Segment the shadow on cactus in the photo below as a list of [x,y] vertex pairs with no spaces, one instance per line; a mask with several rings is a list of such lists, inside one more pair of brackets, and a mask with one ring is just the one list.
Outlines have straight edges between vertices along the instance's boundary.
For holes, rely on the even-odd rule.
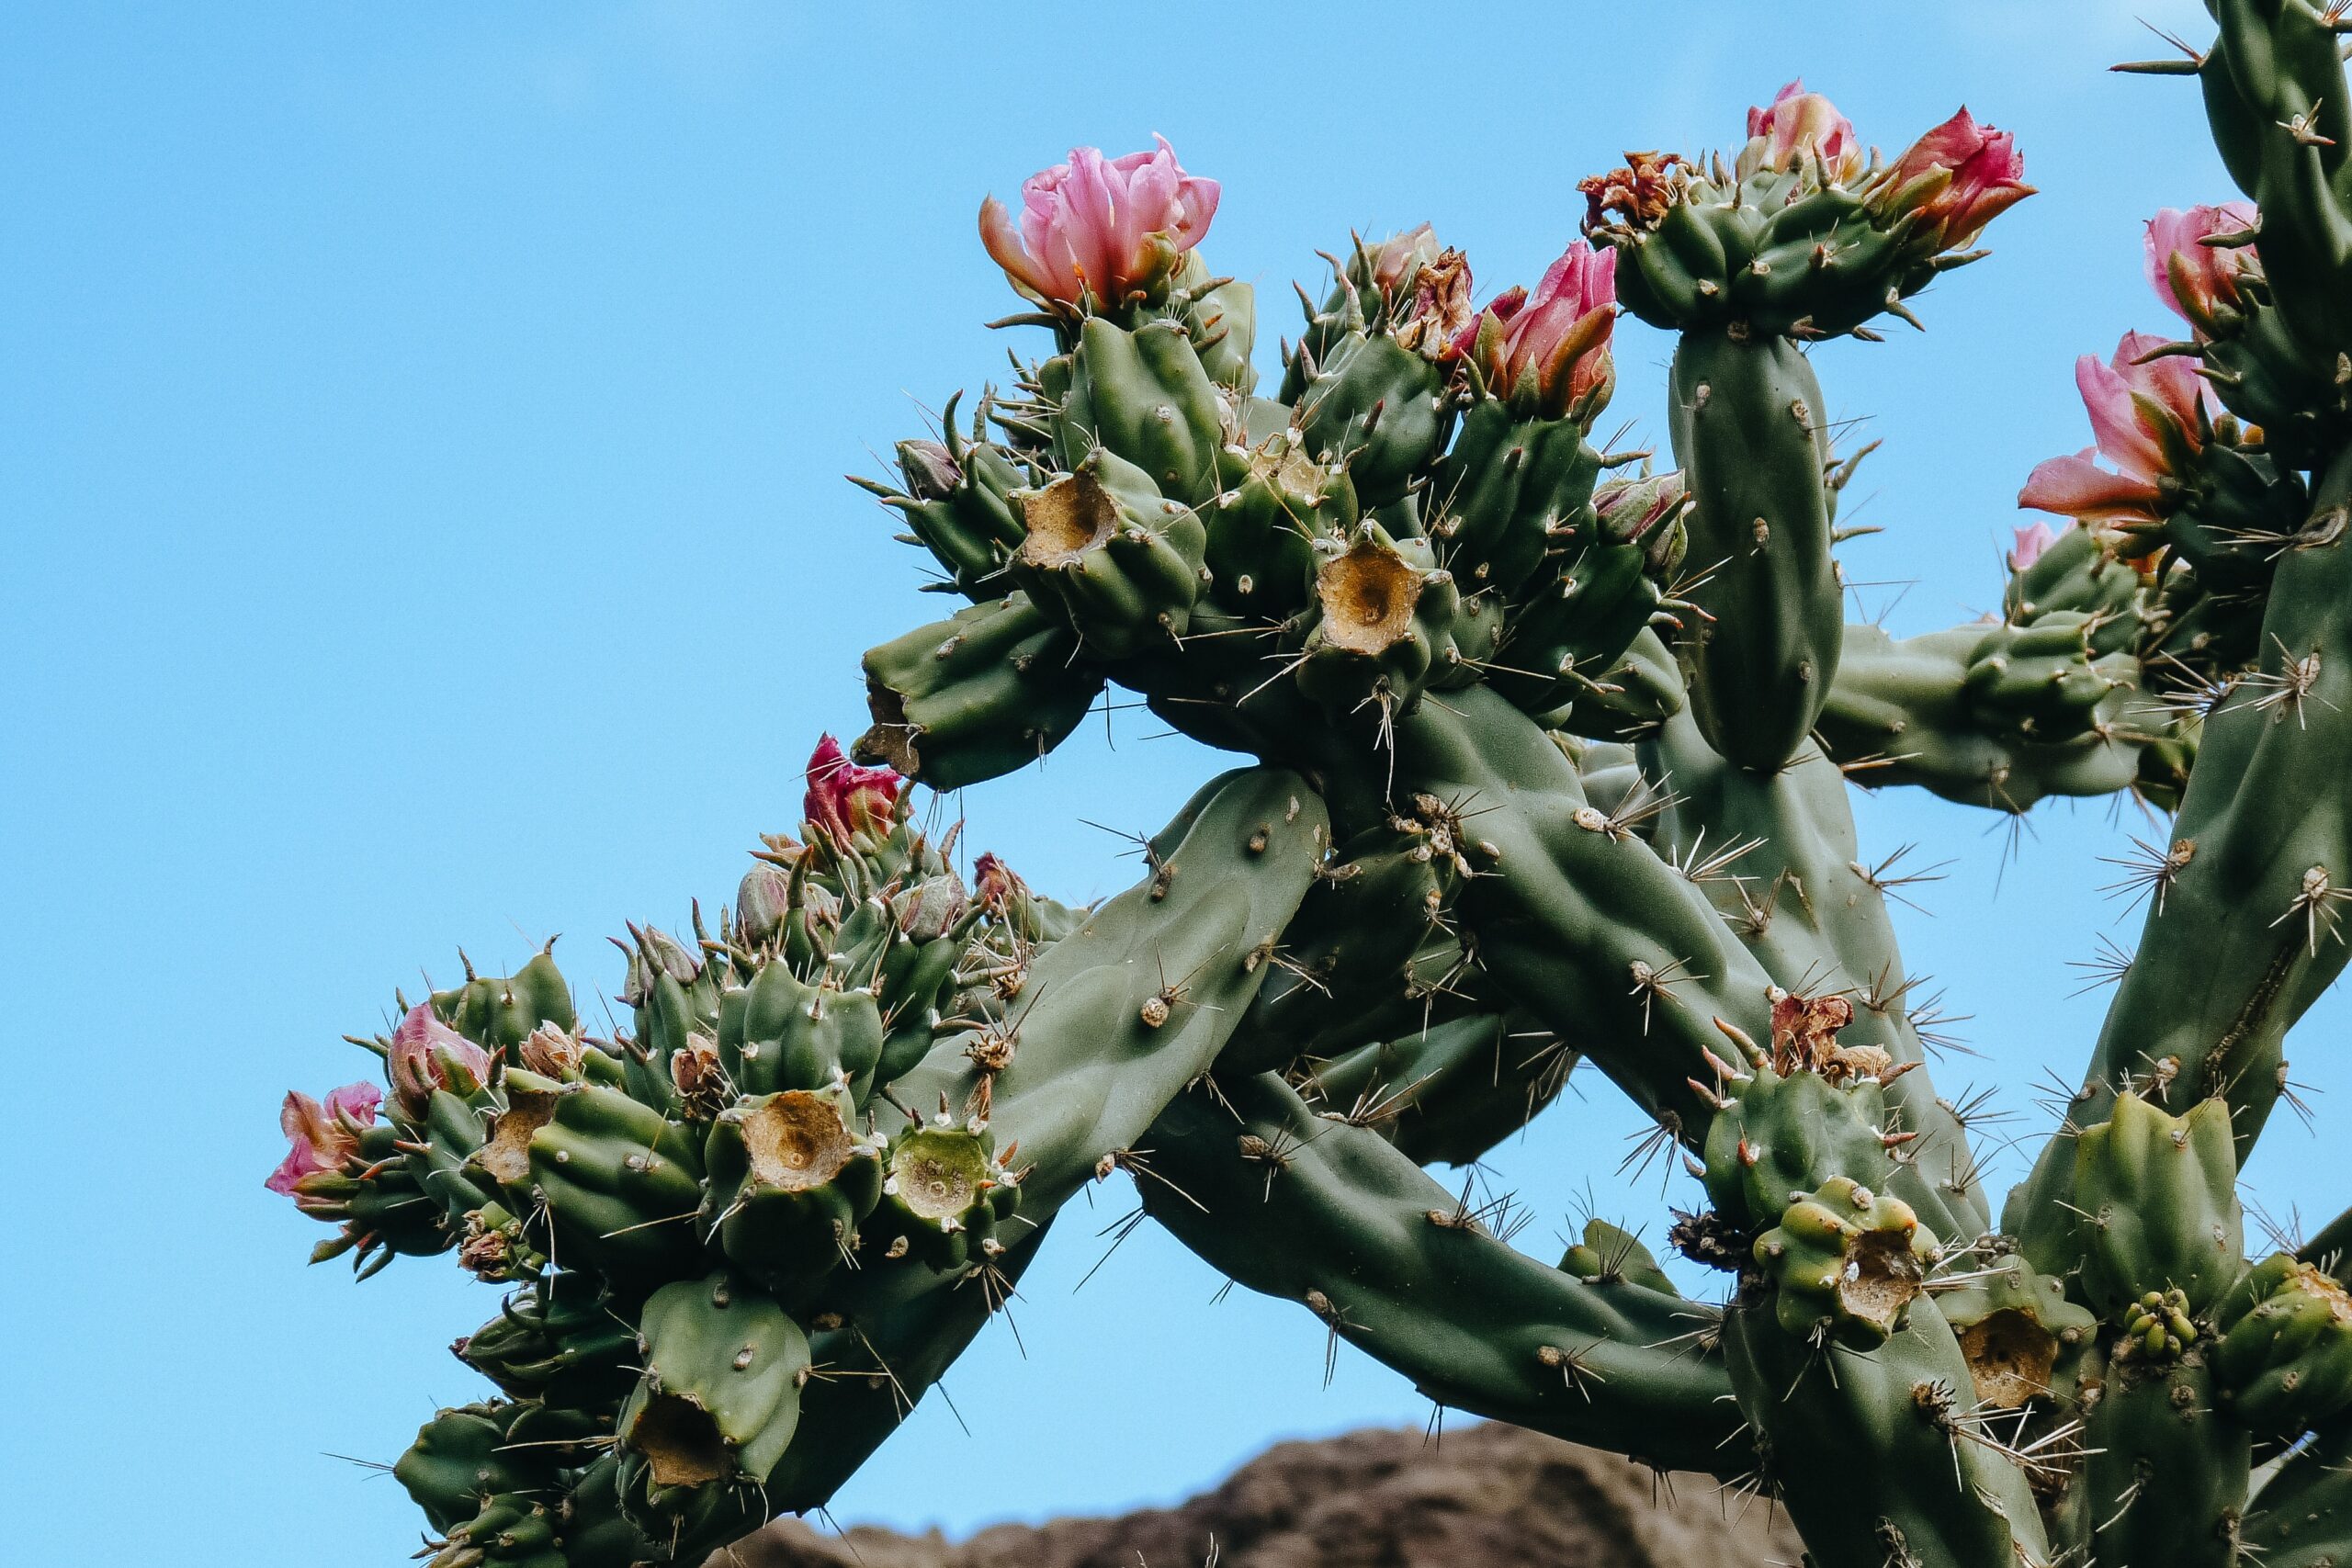
[[[1261,396],[1254,296],[1202,254],[1221,192],[1158,148],[1114,159],[1083,148],[980,218],[1040,348],[867,481],[965,606],[865,655],[872,728],[811,759],[801,833],[764,839],[730,907],[684,935],[628,927],[626,1032],[588,1034],[552,956],[410,1003],[378,1040],[387,1080],[287,1100],[288,1157],[271,1178],[367,1275],[401,1255],[446,1252],[507,1298],[457,1350],[498,1396],[435,1415],[395,1469],[435,1530],[435,1568],[690,1562],[781,1512],[821,1506],[999,1309],[1069,1196],[1126,1168],[1151,1215],[1234,1280],[1293,1301],[1441,1402],[1775,1496],[1822,1568],[2352,1562],[2352,1218],[2267,1259],[2246,1258],[2236,1174],[2284,1089],[2286,1032],[2343,968],[2352,862],[2352,244],[2341,8],[2298,0],[2219,0],[2210,49],[2122,69],[2193,76],[2242,201],[2160,213],[2146,232],[2147,275],[2188,336],[2133,335],[2077,368],[2093,445],[2033,470],[2020,503],[2065,521],[2019,528],[1996,616],[1906,640],[1846,622],[1838,499],[1868,449],[1835,450],[1815,362],[1832,338],[1871,340],[2030,189],[2011,138],[1962,113],[1883,160],[1823,96],[1792,83],[1721,155],[1638,155],[1585,182],[1587,224],[1537,283],[1476,301],[1470,262],[1424,227],[1343,249]],[[1937,1021],[1905,977],[1887,906],[1917,875],[1857,848],[1849,790],[1908,785],[2007,815],[2051,796],[2135,795],[2168,828],[2130,873],[2146,923],[2057,1133],[1997,1213],[1970,1146],[1982,1103],[1940,1099],[1923,1063]],[[1112,686],[1236,761],[1147,844],[1144,879],[1095,908],[1069,909],[919,825],[909,780],[941,791],[1013,772],[1056,748]],[[1719,1301],[1688,1298],[1630,1230],[1594,1217],[1556,1267],[1515,1250],[1507,1216],[1453,1197],[1422,1166],[1472,1161],[1544,1110],[1584,1061],[1627,1093],[1706,1193],[1667,1234],[1685,1258],[1726,1275]],[[1596,444],[1620,310],[1673,333],[1670,463]]]

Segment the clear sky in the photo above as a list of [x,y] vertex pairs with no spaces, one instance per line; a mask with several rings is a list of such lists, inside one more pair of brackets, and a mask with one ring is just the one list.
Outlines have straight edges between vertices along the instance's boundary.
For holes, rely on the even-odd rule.
[[[406,1261],[365,1286],[302,1258],[323,1233],[263,1190],[285,1089],[325,1089],[368,1066],[338,1035],[377,1026],[394,986],[521,960],[550,933],[585,996],[618,983],[605,933],[729,896],[755,832],[793,825],[801,761],[819,730],[862,726],[857,653],[939,611],[886,516],[847,484],[955,390],[1002,372],[1004,345],[978,324],[1013,303],[974,238],[974,208],[1080,141],[1125,151],[1159,131],[1226,191],[1206,254],[1260,286],[1266,358],[1317,249],[1431,219],[1492,289],[1534,277],[1576,230],[1574,180],[1634,148],[1734,142],[1743,108],[1799,72],[1891,151],[1962,103],[2017,134],[2040,195],[1995,227],[1996,255],[1920,302],[1930,332],[1819,352],[1832,410],[1886,439],[1858,485],[1885,535],[1847,550],[1869,611],[1921,632],[1995,604],[2015,491],[2035,460],[2087,442],[2070,362],[2166,318],[2139,282],[2139,220],[2228,192],[2185,84],[2105,75],[2109,62],[2162,50],[2133,13],[2202,36],[2196,0],[1611,6],[1226,5],[979,6],[18,0],[0,13],[0,943],[16,980],[0,1024],[17,1108],[0,1150],[0,1290],[8,1367],[0,1472],[11,1559],[51,1565],[156,1561],[277,1568],[400,1561],[420,1521],[393,1483],[331,1455],[390,1460],[433,1407],[483,1392],[444,1348],[495,1306],[445,1260]],[[1426,1401],[1351,1351],[1322,1387],[1322,1328],[1299,1310],[1235,1293],[1148,1228],[1073,1295],[1102,1247],[1079,1212],[1026,1284],[1020,1338],[993,1327],[934,1397],[838,1499],[841,1517],[947,1527],[1180,1497],[1277,1437],[1425,1417]],[[1861,803],[1865,844],[1962,862],[1899,923],[1985,1056],[1943,1066],[1946,1084],[1994,1083],[2036,1133],[2031,1078],[2079,1071],[2101,1004],[2065,964],[2138,922],[2098,892],[2140,820],[2100,805],[2040,813],[2006,867],[1996,820],[1913,795]],[[1072,899],[1121,886],[1120,843],[1077,819],[1153,828],[1214,762],[1128,714],[1033,771],[966,794],[971,838]],[[1495,1163],[1542,1217],[1521,1244],[1546,1248],[1577,1201],[1658,1225],[1658,1192],[1617,1180],[1631,1118],[1599,1078]],[[2252,1175],[2267,1205],[2322,1220],[2352,1195],[2324,1145],[2284,1118]],[[1659,441],[1665,339],[1626,325],[1616,412]],[[2334,1001],[2298,1037],[2296,1077],[2325,1089],[2351,1078]]]

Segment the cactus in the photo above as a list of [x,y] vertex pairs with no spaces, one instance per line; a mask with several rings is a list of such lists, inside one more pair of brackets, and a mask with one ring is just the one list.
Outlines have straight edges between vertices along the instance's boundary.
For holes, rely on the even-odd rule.
[[[867,482],[966,605],[865,656],[872,728],[812,757],[799,834],[769,836],[716,922],[627,928],[624,1030],[589,1034],[552,955],[398,1006],[374,1085],[287,1100],[288,1157],[271,1179],[361,1272],[443,1250],[507,1299],[456,1351],[499,1395],[435,1415],[393,1470],[426,1514],[437,1567],[691,1562],[777,1512],[821,1506],[997,1312],[1071,1195],[1121,1169],[1138,1172],[1145,1211],[1232,1280],[1290,1301],[1446,1404],[1763,1491],[1785,1504],[1818,1568],[2352,1562],[2352,1215],[2258,1262],[2245,1258],[2238,1176],[2283,1090],[2288,1032],[2345,965],[2352,862],[2352,110],[2337,48],[2345,7],[2309,0],[2216,0],[2211,49],[2125,70],[2196,76],[2222,160],[2249,199],[2163,213],[2148,229],[2148,276],[2188,336],[2135,334],[2076,367],[2096,446],[2034,469],[2019,502],[2068,521],[2018,529],[1995,616],[1904,640],[1844,620],[1838,498],[1866,450],[1835,450],[1823,388],[1845,336],[1871,342],[2030,188],[2012,140],[1961,113],[1886,161],[1820,96],[1792,83],[1723,155],[1639,154],[1585,182],[1586,228],[1538,282],[1474,305],[1470,263],[1426,227],[1344,248],[1261,397],[1251,289],[1212,272],[1201,248],[1222,193],[1159,147],[1114,160],[1083,148],[980,220],[1042,348]],[[1849,790],[1907,786],[2013,817],[2052,796],[2133,795],[2172,823],[2142,868],[2145,930],[2059,1127],[1997,1213],[1971,1147],[1974,1108],[1938,1095],[1888,905],[1905,878],[1857,844]],[[1110,686],[1238,761],[1146,841],[1142,881],[1092,909],[1069,909],[921,825],[914,795],[1011,774],[1061,744]],[[1703,1194],[1664,1235],[1690,1273],[1595,1215],[1553,1265],[1420,1168],[1473,1162],[1545,1108],[1581,1063],[1625,1092]],[[1668,467],[1595,444],[1620,309],[1673,334]]]

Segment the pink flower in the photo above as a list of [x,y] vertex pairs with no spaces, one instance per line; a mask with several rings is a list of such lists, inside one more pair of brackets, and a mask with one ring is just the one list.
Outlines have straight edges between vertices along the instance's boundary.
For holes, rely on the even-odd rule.
[[[492,1062],[488,1053],[481,1046],[442,1021],[426,1002],[411,1007],[395,1030],[386,1063],[396,1105],[412,1119],[423,1117],[436,1089],[453,1088],[461,1093],[469,1092],[488,1078]],[[467,1081],[451,1082],[453,1068]]]
[[1033,175],[1023,186],[1023,210],[1017,225],[1003,205],[992,197],[984,201],[978,220],[986,249],[1022,292],[1038,299],[1078,303],[1090,295],[1100,305],[1116,305],[1134,289],[1149,288],[1166,277],[1179,255],[1195,246],[1209,228],[1220,197],[1218,182],[1186,175],[1166,139],[1156,137],[1157,150],[1106,159],[1098,148],[1074,148],[1068,162]]
[[[2167,342],[2150,334],[2132,333],[2124,335],[2112,359],[2103,366],[2094,355],[2077,361],[2076,380],[2092,424],[2096,446],[2074,456],[2050,458],[2036,467],[2019,495],[2018,505],[2070,516],[2086,525],[2157,518],[2175,460],[2201,446],[2203,385],[2188,356],[2146,357]],[[2093,462],[2095,454],[2113,465],[2112,471]]]
[[264,1183],[268,1191],[294,1197],[300,1180],[315,1173],[339,1171],[358,1146],[358,1129],[374,1124],[383,1094],[374,1085],[360,1081],[329,1091],[324,1104],[300,1091],[288,1092],[281,1107],[280,1125],[290,1145],[286,1156]]
[[1579,238],[1547,269],[1532,296],[1516,286],[1497,298],[1464,330],[1453,349],[1475,357],[1491,389],[1501,397],[1532,396],[1547,417],[1558,418],[1576,411],[1583,418],[1606,402],[1614,381],[1610,343],[1616,313],[1615,249],[1597,251]]
[[836,847],[846,846],[860,833],[886,838],[895,826],[899,803],[908,782],[888,767],[861,768],[852,763],[831,734],[822,735],[808,764],[804,813],[812,829],[820,829]]
[[2033,565],[2048,547],[2056,540],[2059,535],[2045,523],[2037,520],[2032,525],[2014,529],[2014,544],[2007,561],[2012,571],[2022,572]]
[[1765,168],[1782,173],[1812,165],[1817,154],[1834,182],[1842,183],[1861,171],[1865,155],[1851,124],[1825,96],[1804,91],[1801,78],[1784,85],[1768,107],[1750,107],[1747,113],[1748,141],[1736,159],[1736,172],[1742,180]]
[[2204,335],[2214,333],[2225,310],[2233,311],[2242,307],[2241,276],[2260,270],[2252,248],[2214,246],[2202,243],[2210,237],[2241,232],[2256,226],[2258,211],[2251,202],[2234,201],[2222,204],[2159,211],[2146,225],[2145,252],[2147,276],[2159,299]]
[[1921,136],[1892,166],[1882,186],[1895,214],[1920,213],[1923,234],[1930,253],[1962,249],[1972,243],[1995,217],[2036,190],[2022,182],[2023,164],[2011,133],[1979,125],[1963,107],[1951,118]]

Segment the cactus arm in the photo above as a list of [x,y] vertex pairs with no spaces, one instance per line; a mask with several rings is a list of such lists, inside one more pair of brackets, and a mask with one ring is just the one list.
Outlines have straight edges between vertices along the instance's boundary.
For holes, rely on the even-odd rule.
[[[2095,721],[2071,733],[2036,733],[1992,721],[1971,700],[1971,671],[1999,653],[1993,646],[2008,628],[1978,624],[1898,641],[1875,626],[1848,626],[1843,657],[1815,731],[1826,752],[1862,785],[1916,784],[1951,801],[2018,814],[2050,796],[2097,796],[2132,789],[2141,772],[2141,755],[2118,698],[2095,710]],[[2120,677],[2113,660],[2092,660],[2073,648],[2041,657],[2048,675],[2085,682]]]
[[1457,897],[1462,919],[1492,980],[1547,1029],[1589,1055],[1657,1121],[1692,1143],[1702,1134],[1711,1108],[1690,1080],[1710,1076],[1705,1051],[1724,1042],[1713,1022],[1719,1017],[1760,1040],[1769,1031],[1769,977],[1696,888],[1622,823],[1613,823],[1587,801],[1573,763],[1545,731],[1487,688],[1470,687],[1427,705],[1396,726],[1395,792],[1409,812],[1418,799],[1456,815],[1475,870]]
[[[1167,1101],[1214,1062],[1264,979],[1275,943],[1306,893],[1329,840],[1322,800],[1298,776],[1280,769],[1250,769],[1227,773],[1204,787],[1148,848],[1149,876],[1100,908],[1080,930],[1036,958],[1004,1020],[947,1038],[892,1089],[898,1103],[921,1115],[944,1103],[960,1115],[983,1107],[999,1138],[1016,1140],[1033,1172],[1023,1182],[1023,1213],[1041,1218],[1094,1175],[1100,1160],[1134,1144]],[[990,1038],[1011,1038],[1011,1060],[993,1072],[974,1053]]]
[[1781,766],[1805,740],[1835,679],[1841,648],[1843,589],[1830,554],[1830,495],[1823,477],[1828,453],[1823,393],[1804,353],[1788,338],[1701,327],[1683,333],[1673,361],[1670,410],[1676,453],[1690,482],[1690,561],[1710,574],[1691,597],[1703,615],[1681,646],[1695,716],[1710,743],[1740,767],[1769,773]]
[[1574,1050],[1516,1010],[1471,1013],[1390,1041],[1368,1044],[1316,1066],[1296,1083],[1303,1096],[1324,1112],[1368,1121],[1417,1164],[1469,1165],[1533,1120],[1565,1088],[1577,1058]]
[[1333,1332],[1404,1374],[1438,1403],[1625,1453],[1659,1467],[1735,1474],[1752,1463],[1712,1339],[1716,1310],[1623,1279],[1592,1282],[1534,1261],[1497,1239],[1446,1190],[1373,1130],[1316,1115],[1277,1077],[1261,1074],[1182,1096],[1169,1107],[1148,1138],[1157,1177],[1138,1184],[1147,1210],[1206,1260],[1253,1290],[1306,1303]]
[[[1840,1036],[1841,1044],[1879,1046],[1897,1064],[1920,1063],[1924,1054],[1909,1016],[1909,988],[1882,888],[1860,860],[1843,773],[1811,747],[1773,775],[1733,766],[1708,747],[1690,716],[1677,716],[1640,749],[1651,775],[1671,784],[1673,803],[1657,818],[1657,847],[1678,863],[1704,863],[1706,847],[1755,846],[1703,884],[1752,954],[1782,988],[1813,995],[1843,994],[1854,1002],[1854,1021]],[[1903,1150],[1891,1186],[1941,1238],[1964,1241],[1987,1229],[1991,1218],[1964,1131],[1921,1071],[1912,1071],[1886,1085],[1886,1098],[1899,1129],[1917,1134]]]
[[2221,34],[2209,60],[2208,107],[2233,177],[2256,200],[2264,218],[2256,245],[2286,321],[2303,340],[2340,349],[2352,343],[2352,317],[2343,310],[2344,287],[2352,271],[2352,115],[2334,29],[2320,9],[2303,0],[2218,0],[2212,7]]
[[1978,1443],[1953,1434],[1952,1426],[1967,1419],[1968,1367],[1949,1327],[1930,1302],[1913,1302],[1906,1327],[1867,1355],[1826,1340],[1812,1344],[1783,1330],[1769,1305],[1738,1305],[1726,1314],[1723,1336],[1733,1384],[1773,1482],[1816,1563],[1842,1568],[1899,1563],[1924,1568],[2009,1568],[2052,1561],[2032,1496],[2018,1467]]
[[[2119,986],[2082,1086],[2066,1112],[2070,1129],[2106,1121],[2121,1086],[2175,1111],[2214,1094],[2229,1101],[2241,1164],[2281,1092],[2285,1032],[2342,969],[2348,952],[2337,931],[2352,873],[2352,552],[2341,542],[2352,485],[2352,455],[2330,466],[2303,539],[2282,558],[2263,620],[2263,660],[2207,720],[2199,761],[2169,841],[2145,865],[2148,908],[2137,953]],[[2044,1152],[2010,1222],[2041,1260],[2064,1258],[2069,1156],[2064,1138]]]
[[2245,1545],[2267,1568],[2323,1568],[2352,1559],[2352,1416],[2340,1416],[2323,1425],[2309,1441],[2286,1458],[2253,1497],[2245,1518]]
[[822,1442],[795,1445],[768,1480],[768,1501],[775,1511],[801,1513],[822,1506],[909,1415],[989,1321],[1035,1257],[1052,1224],[1050,1217],[1012,1242],[996,1263],[997,1277],[988,1281],[971,1279],[811,1337],[816,1359],[827,1371],[803,1389],[801,1420],[811,1432],[823,1434]]

